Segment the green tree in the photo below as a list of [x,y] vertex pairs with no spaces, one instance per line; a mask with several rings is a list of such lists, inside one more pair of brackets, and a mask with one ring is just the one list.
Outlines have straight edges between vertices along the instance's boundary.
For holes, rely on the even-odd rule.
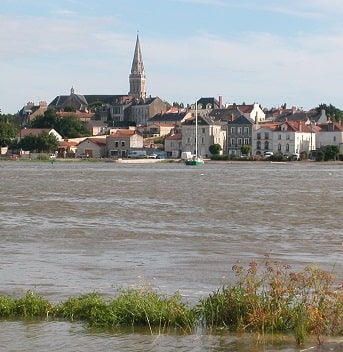
[[56,130],[57,130],[59,123],[60,117],[57,115],[55,110],[51,108],[50,108],[45,111],[43,115],[40,115],[34,118],[31,122],[31,127],[34,128],[52,128]]
[[243,145],[241,148],[242,155],[246,155],[247,156],[251,154],[251,151],[252,149],[250,145]]
[[54,129],[65,138],[73,138],[86,136],[90,136],[90,132],[87,128],[84,122],[81,121],[76,115],[72,114],[62,118],[58,115],[54,109],[49,109],[44,112],[44,115],[37,116],[32,122],[31,125],[34,128],[52,128]]
[[63,136],[67,138],[73,138],[86,136],[90,136],[91,134],[85,123],[80,120],[77,116],[73,115],[69,115],[59,120],[59,125],[56,130]]
[[331,146],[327,146],[327,148],[325,150],[324,159],[325,161],[332,160],[338,160],[339,156],[339,150],[338,146],[332,145]]
[[17,128],[13,123],[9,123],[1,121],[0,122],[0,145],[1,147],[8,146],[11,142],[13,138],[14,138],[17,132]]
[[315,109],[318,111],[325,110],[325,112],[328,118],[335,122],[339,122],[339,121],[343,120],[343,111],[337,108],[331,104],[329,105],[323,104],[319,104],[317,108]]
[[222,149],[221,145],[219,144],[212,144],[211,146],[210,144],[209,150],[212,155],[219,155],[219,154]]
[[58,148],[59,142],[55,136],[45,131],[44,131],[38,136],[34,136],[30,134],[21,139],[18,145],[19,148],[32,152],[53,152],[57,150]]
[[37,137],[36,137],[31,134],[30,134],[28,135],[27,135],[18,142],[18,148],[20,148],[26,151],[30,151],[33,152],[38,150],[38,148]]

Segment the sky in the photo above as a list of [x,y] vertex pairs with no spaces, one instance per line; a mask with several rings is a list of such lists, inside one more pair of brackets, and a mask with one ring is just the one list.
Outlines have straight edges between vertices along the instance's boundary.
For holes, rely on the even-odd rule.
[[341,86],[343,79],[343,0],[131,0],[126,2],[117,0],[1,0],[0,19],[0,108],[3,113],[17,113],[29,100],[37,104],[42,101],[49,103],[58,95],[69,95],[72,86],[77,94],[129,94],[129,78],[137,33],[139,37],[147,81],[147,95],[156,96],[170,103],[176,102],[190,104],[200,97],[222,97],[223,103],[250,104],[257,102],[263,107],[270,108],[285,104],[308,110],[324,103],[343,109]]

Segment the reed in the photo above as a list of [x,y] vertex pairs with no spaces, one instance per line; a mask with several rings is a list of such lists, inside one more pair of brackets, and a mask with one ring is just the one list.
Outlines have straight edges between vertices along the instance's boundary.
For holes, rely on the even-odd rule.
[[82,321],[92,327],[115,328],[122,326],[144,326],[149,328],[151,333],[164,333],[176,328],[186,333],[193,333],[196,328],[200,326],[210,330],[223,329],[240,332],[256,332],[260,336],[270,333],[293,333],[298,344],[303,344],[308,335],[315,336],[319,345],[323,342],[325,336],[343,335],[343,286],[337,286],[333,273],[328,273],[313,265],[306,266],[301,272],[294,272],[290,266],[265,256],[263,260],[258,261],[254,260],[245,265],[239,262],[231,268],[237,277],[234,284],[225,286],[200,299],[196,307],[188,307],[178,292],[171,295],[163,295],[149,285],[144,284],[126,289],[120,289],[115,297],[106,300],[95,292],[70,298],[65,301],[55,305],[31,291],[27,291],[24,297],[18,299],[0,295],[0,318],[40,318],[47,317]]
[[82,320],[87,322],[90,326],[97,327],[142,326],[148,326],[151,330],[154,326],[163,329],[172,327],[181,328],[190,331],[193,327],[196,321],[194,312],[181,300],[181,296],[177,293],[169,297],[164,296],[159,294],[149,286],[141,286],[143,287],[131,288],[124,290],[119,290],[119,295],[108,302],[104,300],[96,293],[89,294],[74,298],[71,298],[66,301],[59,304],[57,308],[57,316],[70,320]]
[[2,295],[0,297],[0,318],[12,318],[16,317],[27,318],[36,318],[47,317],[50,315],[54,315],[54,307],[50,302],[39,295],[28,289],[24,297],[17,299]]
[[293,332],[299,345],[304,342],[308,334],[316,336],[318,343],[322,343],[324,335],[341,335],[343,331],[343,287],[335,287],[334,277],[332,273],[326,273],[314,265],[307,266],[304,270],[298,273],[293,272],[290,266],[273,260],[267,255],[261,263],[253,260],[245,267],[240,263],[235,264],[232,269],[236,275],[236,283],[230,286],[226,286],[214,292],[205,298],[201,299],[197,308],[203,325],[207,328],[228,328],[234,331],[245,331],[256,332],[260,334],[281,332],[286,333]]

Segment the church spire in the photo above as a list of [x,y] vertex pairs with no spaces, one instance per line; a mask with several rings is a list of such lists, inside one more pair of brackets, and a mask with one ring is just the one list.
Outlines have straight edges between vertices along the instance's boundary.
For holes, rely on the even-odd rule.
[[145,86],[146,79],[145,74],[143,62],[138,33],[137,35],[136,42],[133,60],[131,70],[129,77],[130,89],[129,95],[138,98],[145,98],[146,95]]

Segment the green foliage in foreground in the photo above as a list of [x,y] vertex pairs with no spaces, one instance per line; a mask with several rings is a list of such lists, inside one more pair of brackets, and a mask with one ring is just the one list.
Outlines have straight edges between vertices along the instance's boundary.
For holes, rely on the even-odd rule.
[[205,298],[200,300],[198,311],[204,326],[214,328],[227,328],[233,331],[242,331],[257,332],[261,334],[281,332],[294,334],[298,344],[302,344],[309,334],[316,336],[318,343],[322,342],[323,335],[343,335],[343,287],[335,287],[334,276],[321,270],[316,266],[307,266],[303,271],[298,273],[292,272],[290,265],[283,265],[277,261],[273,261],[267,256],[262,265],[256,261],[251,261],[246,269],[239,263],[232,268],[238,278],[235,286],[226,286]]
[[165,297],[158,294],[149,287],[144,286],[140,288],[121,290],[119,295],[108,302],[104,300],[96,293],[84,295],[77,298],[71,298],[57,307],[57,316],[72,320],[86,320],[91,326],[102,327],[135,326],[164,327],[162,328],[179,327],[191,331],[195,323],[195,316],[189,308],[181,301],[181,296],[177,293],[170,297]]
[[148,285],[120,290],[117,296],[109,300],[105,300],[97,292],[70,298],[54,306],[45,299],[29,290],[23,298],[15,299],[0,295],[0,318],[41,318],[45,317],[83,321],[94,327],[147,326],[152,333],[155,327],[161,332],[173,328],[179,328],[191,334],[199,325],[206,329],[226,329],[233,331],[257,332],[260,336],[266,333],[293,333],[298,343],[302,344],[308,335],[314,335],[321,344],[325,335],[343,335],[343,287],[335,284],[333,275],[325,272],[314,266],[308,266],[301,272],[293,272],[290,266],[271,260],[267,255],[263,262],[252,261],[245,267],[239,263],[232,267],[237,279],[235,285],[228,285],[200,300],[196,307],[190,308],[183,302],[179,292],[169,296],[161,295]]

